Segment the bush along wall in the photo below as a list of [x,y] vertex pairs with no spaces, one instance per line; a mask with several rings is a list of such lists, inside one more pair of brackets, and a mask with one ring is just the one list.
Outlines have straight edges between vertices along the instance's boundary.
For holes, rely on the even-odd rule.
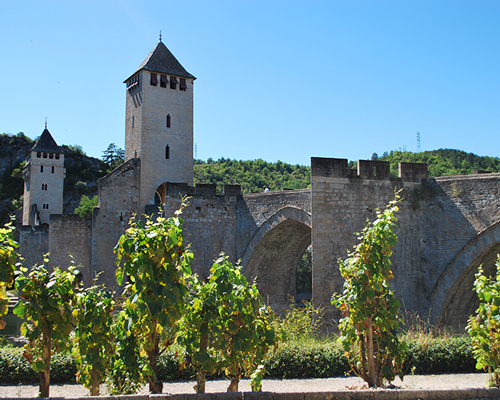
[[[308,346],[301,346],[294,343],[285,343],[270,352],[265,364],[266,376],[277,378],[320,378],[342,376],[349,373],[349,364],[341,349],[334,345]],[[413,373],[419,374],[462,373],[482,372],[475,369],[475,361],[472,351],[472,346],[468,337],[464,336],[457,337],[434,338],[423,341],[412,339],[407,340],[408,349],[404,361],[404,368],[405,374]],[[37,381],[38,375],[32,370],[22,354],[22,349],[9,347],[0,348],[0,383],[13,383]],[[194,371],[190,368],[182,368],[184,356],[183,352],[177,349],[167,351],[161,355],[158,361],[159,379],[167,381],[194,379]],[[54,355],[51,364],[51,381],[55,383],[75,383],[76,367],[74,360],[71,355]],[[223,373],[219,372],[209,377],[213,379],[222,377]]]

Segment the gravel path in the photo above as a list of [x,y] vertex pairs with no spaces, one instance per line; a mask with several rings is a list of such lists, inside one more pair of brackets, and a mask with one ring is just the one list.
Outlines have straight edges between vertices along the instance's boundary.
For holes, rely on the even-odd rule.
[[[284,393],[299,392],[321,392],[350,389],[361,389],[366,387],[361,379],[356,377],[335,377],[337,378],[315,379],[264,379],[263,384],[263,391]],[[403,389],[463,389],[487,387],[488,374],[482,373],[472,374],[415,375],[406,376],[402,383],[398,378],[392,383],[397,387]],[[21,384],[19,385],[0,385],[0,397],[36,397],[38,393],[38,384]],[[67,397],[67,398],[88,396],[89,391],[79,384],[52,384],[50,391],[51,397]],[[183,381],[179,382],[164,382],[163,392],[173,394],[194,393],[195,381]],[[214,393],[226,391],[229,381],[223,380],[207,381],[206,391]],[[249,380],[240,381],[239,391],[250,391]],[[142,389],[141,394],[149,394],[147,386]],[[106,389],[103,385],[101,394],[106,394]]]

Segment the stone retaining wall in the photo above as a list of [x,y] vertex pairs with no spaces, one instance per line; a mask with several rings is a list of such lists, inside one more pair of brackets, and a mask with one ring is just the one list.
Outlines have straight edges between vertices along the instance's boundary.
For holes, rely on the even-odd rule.
[[[199,394],[178,394],[174,395],[164,394],[140,395],[107,396],[74,398],[74,400],[86,400],[94,398],[101,400],[220,400],[412,400],[416,399],[441,400],[476,399],[500,399],[500,389],[494,388],[472,388],[474,389],[434,390],[423,390],[419,389],[415,390],[408,389],[402,390],[389,390],[385,389],[369,390],[346,390],[327,392],[284,393],[262,392],[211,393]],[[32,400],[32,398],[26,398],[17,397],[13,398],[4,398],[7,400]],[[50,397],[54,400],[68,400],[68,398],[64,398]]]

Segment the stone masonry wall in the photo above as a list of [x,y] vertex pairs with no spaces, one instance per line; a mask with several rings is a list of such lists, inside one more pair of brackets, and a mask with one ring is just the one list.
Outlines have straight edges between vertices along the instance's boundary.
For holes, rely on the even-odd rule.
[[[139,80],[140,84],[127,92],[126,159],[133,157],[141,158],[142,162],[141,191],[140,207],[143,211],[145,206],[153,204],[156,190],[163,182],[172,182],[193,184],[193,100],[194,80],[186,79],[187,90],[181,91],[178,84],[176,89],[170,89],[170,85],[164,88],[159,85],[154,86],[150,84],[150,71],[141,71]],[[166,126],[166,116],[170,114],[170,127]],[[166,146],[169,146],[169,157],[166,159]],[[135,121],[132,127],[132,115]]]
[[86,287],[91,286],[94,277],[91,271],[91,266],[92,250],[91,245],[92,223],[92,218],[87,216],[84,220],[79,215],[70,214],[68,215],[51,215],[50,222],[50,234],[49,249],[50,255],[49,259],[52,266],[57,266],[64,270],[71,265],[72,257],[79,270],[83,276],[83,282]]
[[19,252],[24,259],[23,264],[25,267],[30,268],[35,265],[43,264],[43,255],[49,252],[49,230],[44,226],[37,226],[33,227],[29,226],[20,226],[19,241]]
[[[377,208],[384,208],[387,203],[394,198],[394,190],[404,189],[403,197],[420,185],[420,179],[426,176],[425,171],[417,171],[410,163],[403,167],[403,172],[408,178],[390,178],[389,163],[378,161],[374,162],[366,161],[358,161],[358,171],[352,171],[347,166],[347,160],[311,158],[313,271],[313,301],[319,306],[327,307],[327,317],[335,319],[339,317],[338,311],[333,309],[329,303],[333,292],[342,292],[343,279],[340,275],[337,259],[346,258],[347,254],[357,242],[355,232],[362,230],[367,219],[374,220]],[[400,205],[399,222],[400,236],[406,237],[397,244],[400,249],[403,245],[406,250],[403,255],[393,259],[394,268],[407,273],[394,279],[393,286],[397,295],[411,298],[415,291],[407,278],[413,274],[411,270],[416,266],[415,261],[418,257],[418,227],[414,227],[412,218],[405,217],[412,214],[412,206],[408,200]],[[398,266],[398,262],[404,264]],[[396,248],[395,253],[400,251]]]
[[425,262],[432,277],[430,315],[432,321],[437,321],[456,328],[464,328],[468,316],[478,307],[478,300],[473,288],[474,275],[481,264],[487,274],[496,272],[495,261],[500,249],[500,230],[497,226],[500,222],[500,173],[462,176],[451,176],[428,179],[428,185],[435,189],[432,196],[426,196],[422,205],[427,211],[425,220],[427,236]]
[[241,190],[239,185],[225,185],[223,195],[216,195],[216,185],[200,184],[193,188],[185,184],[166,184],[167,200],[164,206],[165,215],[170,216],[181,206],[181,196],[189,195],[189,205],[184,210],[181,216],[184,221],[183,231],[187,243],[191,243],[191,250],[194,254],[192,270],[202,277],[208,276],[210,268],[222,251],[229,256],[231,263],[236,261],[235,254],[236,220],[237,216],[236,209],[237,201],[241,196]]
[[139,209],[139,198],[141,163],[139,159],[131,159],[100,180],[99,185],[99,206],[94,210],[92,240],[92,260],[91,275],[100,274],[99,282],[104,283],[107,287],[112,288],[116,286],[114,261],[116,257],[113,251],[120,237],[128,227],[129,220]]

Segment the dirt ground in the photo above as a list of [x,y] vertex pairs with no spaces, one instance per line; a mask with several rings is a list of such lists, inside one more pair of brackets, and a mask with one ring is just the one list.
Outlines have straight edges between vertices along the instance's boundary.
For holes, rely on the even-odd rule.
[[[361,379],[356,377],[337,377],[322,379],[264,379],[262,391],[287,393],[298,392],[321,392],[351,389],[362,389],[366,387]],[[463,389],[487,387],[488,374],[482,373],[472,374],[415,375],[406,376],[403,381],[396,379],[393,383],[397,388],[406,389]],[[38,393],[38,384],[21,384],[19,385],[0,385],[0,397],[36,397]],[[90,392],[80,384],[52,384],[50,391],[51,397],[63,397],[70,398],[88,396]],[[195,381],[183,381],[179,382],[164,382],[163,393],[177,394],[194,393]],[[226,391],[229,381],[223,380],[207,381],[206,391],[214,393]],[[249,380],[240,381],[239,391],[250,391]],[[104,384],[101,389],[101,395],[108,393]],[[142,389],[141,394],[149,394],[147,386]]]

